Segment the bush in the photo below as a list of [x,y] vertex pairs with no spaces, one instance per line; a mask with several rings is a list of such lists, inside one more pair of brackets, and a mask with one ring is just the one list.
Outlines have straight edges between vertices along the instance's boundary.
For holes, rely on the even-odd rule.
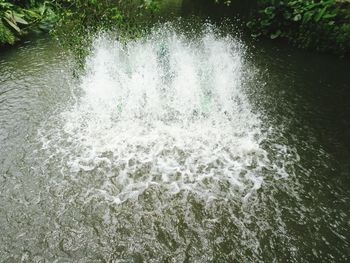
[[53,24],[58,20],[53,10],[53,6],[50,2],[46,1],[34,0],[26,1],[4,0],[0,0],[0,45],[9,44],[13,44],[19,40],[31,30],[35,28],[41,30],[48,31]]
[[347,2],[341,2],[334,0],[321,1],[307,0],[297,0],[293,1],[283,0],[276,1],[272,0],[259,1],[259,10],[256,16],[247,23],[248,28],[252,31],[252,37],[267,36],[272,39],[282,38],[286,39],[295,46],[302,48],[320,51],[327,51],[343,55],[348,54],[350,50],[350,4]]
[[48,31],[55,27],[57,32],[64,32],[70,37],[74,36],[74,32],[78,36],[83,34],[85,30],[93,31],[102,29],[107,30],[113,27],[123,25],[133,17],[139,17],[142,11],[152,12],[158,9],[157,0],[140,0],[136,1],[114,0],[106,0],[102,1],[96,0],[27,0],[23,1],[11,0],[0,0],[0,45],[7,44],[13,44],[30,31],[37,30]]
[[53,33],[60,41],[60,42],[66,49],[71,50],[76,57],[78,62],[82,62],[84,58],[89,52],[90,44],[96,33],[100,32],[104,32],[117,29],[119,38],[131,38],[136,37],[140,34],[141,30],[137,21],[142,19],[144,15],[149,15],[158,10],[158,0],[138,0],[134,1],[116,0],[106,0],[102,1],[94,0],[56,0],[55,5],[59,20]]

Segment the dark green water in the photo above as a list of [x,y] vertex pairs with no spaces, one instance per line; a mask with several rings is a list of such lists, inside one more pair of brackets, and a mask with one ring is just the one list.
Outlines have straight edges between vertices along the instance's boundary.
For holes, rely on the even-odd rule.
[[[250,44],[240,41],[233,30],[227,36],[214,26],[204,26],[200,33],[191,37],[185,31],[195,24],[186,19],[181,26],[160,26],[142,39],[124,45],[108,36],[99,38],[87,59],[85,72],[77,77],[73,77],[74,60],[47,37],[25,42],[21,47],[0,53],[0,262],[348,262],[350,258],[350,62],[330,56],[295,50],[283,45],[269,42]],[[167,11],[175,13],[191,10],[170,1]]]

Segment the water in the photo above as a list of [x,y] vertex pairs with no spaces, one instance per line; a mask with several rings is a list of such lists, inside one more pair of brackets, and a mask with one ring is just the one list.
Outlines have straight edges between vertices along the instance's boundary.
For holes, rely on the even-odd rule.
[[350,79],[346,71],[350,63],[330,57],[292,50],[282,46],[272,46],[268,43],[255,47],[246,45],[232,32],[225,34],[209,23],[192,33],[171,23],[156,27],[144,37],[124,44],[109,35],[98,36],[86,61],[84,72],[74,77],[74,60],[48,39],[39,39],[25,44],[19,50],[6,52],[0,56],[0,144],[0,258],[2,262],[318,262],[347,262],[349,258],[349,198],[349,110],[347,102]]

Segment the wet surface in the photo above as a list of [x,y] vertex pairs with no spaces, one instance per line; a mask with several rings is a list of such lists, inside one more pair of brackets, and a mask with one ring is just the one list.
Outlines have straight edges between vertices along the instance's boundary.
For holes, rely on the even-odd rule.
[[154,30],[142,39],[123,45],[107,36],[96,40],[93,51],[87,59],[85,72],[76,78],[72,74],[73,62],[52,40],[39,39],[0,54],[0,257],[3,262],[248,262],[345,262],[349,261],[350,187],[349,147],[350,143],[349,116],[350,87],[349,62],[325,55],[314,54],[267,43],[247,47],[236,37],[218,34],[204,26],[201,33],[191,39],[169,25]]

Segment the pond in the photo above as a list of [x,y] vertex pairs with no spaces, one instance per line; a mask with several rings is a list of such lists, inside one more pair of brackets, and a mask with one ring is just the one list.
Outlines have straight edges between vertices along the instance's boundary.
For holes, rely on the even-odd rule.
[[176,15],[194,12],[181,1],[167,1],[166,11],[173,14],[177,22],[161,23],[140,39],[122,43],[110,35],[97,37],[86,60],[83,72],[75,70],[75,60],[52,39],[44,37],[28,40],[19,47],[0,52],[0,262],[349,262],[350,255],[350,62],[344,59],[293,49],[283,44],[267,42],[252,43],[240,37],[227,20],[225,26],[192,17],[178,21]]

